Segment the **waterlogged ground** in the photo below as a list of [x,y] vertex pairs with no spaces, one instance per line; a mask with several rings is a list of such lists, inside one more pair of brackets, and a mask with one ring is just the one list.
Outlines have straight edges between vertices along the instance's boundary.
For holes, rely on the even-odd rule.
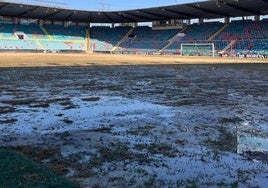
[[39,68],[0,68],[0,146],[16,149],[49,167],[60,174],[64,175],[75,181],[80,183],[82,187],[266,187],[268,180],[268,66],[263,64],[251,64],[229,65],[183,65],[117,66],[61,67]]

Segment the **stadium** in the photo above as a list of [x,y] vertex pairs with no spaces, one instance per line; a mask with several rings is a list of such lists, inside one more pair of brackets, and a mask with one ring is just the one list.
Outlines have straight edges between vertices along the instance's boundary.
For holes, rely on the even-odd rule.
[[[208,1],[178,5],[125,11],[100,12],[96,11],[83,11],[35,5],[29,5],[10,3],[5,1],[0,3],[1,17],[1,44],[0,51],[61,52],[92,52],[115,53],[132,53],[151,54],[155,53],[170,54],[181,54],[187,56],[191,55],[210,56],[220,53],[228,54],[233,56],[246,55],[250,55],[256,57],[267,57],[267,51],[268,47],[267,40],[267,19],[261,17],[267,15],[267,2],[262,0],[257,1]],[[137,26],[142,22],[152,22],[152,27],[146,26]],[[90,26],[95,23],[103,23],[110,24],[110,26]],[[208,21],[212,19],[224,19],[224,22],[216,21]],[[197,23],[191,24],[191,19],[198,19]],[[242,19],[232,21],[231,18],[239,17]]]
[[114,11],[89,11],[35,3],[29,4],[1,0],[0,5],[0,182],[0,187],[169,187],[266,187],[268,176],[268,65],[268,0],[210,0],[164,6]]

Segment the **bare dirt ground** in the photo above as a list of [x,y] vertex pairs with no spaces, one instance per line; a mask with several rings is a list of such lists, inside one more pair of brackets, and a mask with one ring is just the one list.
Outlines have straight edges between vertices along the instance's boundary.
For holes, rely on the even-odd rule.
[[[232,64],[233,60],[223,64],[215,64],[215,60],[228,60],[217,58],[210,58],[207,63],[205,59],[155,56],[129,56],[89,54],[68,55],[46,54],[7,54],[1,54],[0,83],[0,147],[15,148],[52,169],[78,183],[83,187],[266,187],[268,177],[268,64]],[[188,59],[190,64],[198,61],[203,64],[186,65]]]
[[191,57],[171,56],[149,55],[128,55],[106,54],[56,54],[34,53],[0,53],[0,67],[25,67],[48,66],[77,66],[100,65],[130,65],[137,64],[141,65],[148,64],[193,64],[226,63],[268,63],[268,59],[233,58],[207,57]]

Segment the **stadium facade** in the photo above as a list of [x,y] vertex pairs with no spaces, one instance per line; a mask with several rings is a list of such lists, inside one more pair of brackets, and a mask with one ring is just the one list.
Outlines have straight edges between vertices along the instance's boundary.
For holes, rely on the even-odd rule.
[[[211,0],[201,2],[159,7],[121,11],[85,11],[49,6],[44,6],[15,3],[4,1],[0,1],[0,51],[17,51],[60,52],[95,52],[118,53],[163,53],[189,55],[198,55],[211,56],[214,54],[223,54],[260,57],[267,57],[268,51],[268,20],[262,17],[268,15],[268,0]],[[137,26],[141,22],[151,22],[153,27],[145,26]],[[94,23],[102,23],[111,24],[108,26],[93,26]],[[194,19],[199,21],[196,23],[190,23]],[[232,20],[232,18],[241,18],[237,20]],[[225,20],[220,22],[218,19]]]

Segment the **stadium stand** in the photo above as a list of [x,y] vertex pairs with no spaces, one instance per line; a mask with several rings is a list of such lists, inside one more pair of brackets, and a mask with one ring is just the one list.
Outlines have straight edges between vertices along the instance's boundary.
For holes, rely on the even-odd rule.
[[196,23],[188,26],[185,31],[182,32],[186,35],[181,38],[179,38],[172,43],[165,51],[172,52],[177,51],[181,48],[181,44],[184,43],[203,43],[207,42],[207,41],[211,35],[212,35],[217,31],[223,26],[223,23],[217,22],[210,22],[206,23],[198,24]]
[[3,50],[38,50],[40,49],[36,42],[32,40],[16,40],[4,39],[0,39],[0,49]]
[[76,24],[64,27],[65,24],[45,24],[41,26],[37,23],[23,24],[15,24],[11,21],[7,22],[0,22],[0,50],[4,51],[9,50],[46,51],[58,52],[63,51],[75,51],[84,52],[88,50],[94,52],[136,53],[180,53],[181,44],[188,43],[214,43],[216,52],[238,55],[249,54],[268,54],[268,19],[264,19],[260,21],[254,21],[250,19],[246,20],[234,20],[230,23],[212,22],[206,22],[196,23],[185,26],[181,29],[157,29],[147,26],[138,26],[134,28],[127,26],[119,26],[115,27],[105,26],[93,26],[88,29],[87,26],[80,26]]
[[84,40],[85,38],[85,29],[87,28],[80,26],[70,26],[67,28],[62,27],[64,26],[58,25],[44,25],[43,27],[52,38],[58,40]]
[[[184,35],[178,35],[181,31],[178,29],[154,30],[148,26],[139,26],[135,28],[130,32],[132,28],[128,26],[119,26],[114,28],[106,26],[94,26],[90,28],[90,47],[93,52],[110,52],[114,48],[117,53],[151,53],[161,51],[165,53],[179,53],[181,43],[202,43],[211,42],[215,44],[216,51],[226,51],[227,53],[244,54],[266,54],[268,47],[268,20],[259,21],[245,20],[238,21],[233,21],[226,26],[223,30],[217,33],[224,24],[219,22],[211,22],[199,24],[194,24],[190,25],[183,31]],[[86,26],[70,26],[66,28],[60,25],[45,25],[41,27],[37,24],[16,24],[2,23],[0,27],[0,50],[20,50],[43,51],[86,51]],[[121,41],[120,46],[114,47]]]
[[115,45],[126,35],[131,28],[132,27],[124,26],[126,27],[121,26],[112,28],[107,26],[94,26],[90,28],[90,32],[91,48],[92,51],[101,52],[110,52]]
[[135,28],[131,34],[124,40],[116,51],[119,52],[129,53],[133,52],[137,53],[144,52],[148,53],[157,52],[162,49],[165,45],[167,45],[169,39],[179,32],[179,30],[177,29],[157,30],[153,30],[151,27],[147,26],[140,26]]
[[49,39],[51,40],[44,40],[40,41],[40,42],[44,48],[44,49],[52,51],[85,51],[85,45],[86,27],[80,26],[70,26],[66,28],[60,25],[44,25],[42,30],[50,36]]
[[85,32],[86,28],[79,26],[71,26],[67,29],[62,26],[58,25],[45,25],[43,28],[36,24],[10,24],[2,23],[0,27],[1,38],[0,43],[0,50],[17,50],[26,51],[24,50],[31,51],[85,51]]
[[172,52],[180,50],[181,44],[184,43],[209,43],[211,42],[215,44],[215,49],[217,52],[226,51],[229,53],[233,53],[233,55],[246,54],[267,54],[268,44],[268,24],[267,20],[258,21],[246,20],[241,20],[237,21],[233,21],[230,23],[221,31],[211,39],[211,38],[219,29],[223,27],[224,23],[216,22],[199,24],[195,24],[188,26],[184,32],[185,36],[177,39],[164,51],[168,52]]
[[38,26],[34,25],[23,25],[5,24],[1,24],[0,29],[1,36],[0,43],[0,49],[5,50],[39,50],[41,49],[35,40],[38,37],[46,38],[46,35],[43,35],[38,28]]
[[[134,53],[165,53],[180,54],[181,44],[190,43],[200,43],[199,48],[202,48],[201,43],[205,45],[209,43],[213,43],[217,52],[236,55],[261,54],[268,54],[268,20],[263,18],[267,17],[267,1],[262,0],[234,1],[227,1],[204,1],[182,4],[144,9],[120,11],[85,11],[43,6],[32,4],[15,3],[7,1],[0,1],[0,51],[10,50],[56,52],[68,51],[85,52]],[[137,26],[141,22],[150,22],[153,27],[145,26]],[[130,23],[136,27],[122,26],[115,27],[116,24],[123,25],[128,25]],[[110,26],[93,26],[90,24],[102,24]],[[196,19],[198,23],[189,24]],[[232,18],[237,21],[229,22]],[[214,20],[220,20],[225,22],[216,21]],[[186,46],[191,48],[191,45]]]
[[224,30],[212,40],[215,44],[217,50],[223,50],[225,45],[225,47],[233,41],[233,43],[226,49],[224,50],[230,51],[228,52],[232,51],[237,54],[246,53],[265,53],[265,50],[267,50],[268,42],[268,26],[267,21],[263,20],[263,21],[241,20],[237,21],[232,21],[225,30]]

